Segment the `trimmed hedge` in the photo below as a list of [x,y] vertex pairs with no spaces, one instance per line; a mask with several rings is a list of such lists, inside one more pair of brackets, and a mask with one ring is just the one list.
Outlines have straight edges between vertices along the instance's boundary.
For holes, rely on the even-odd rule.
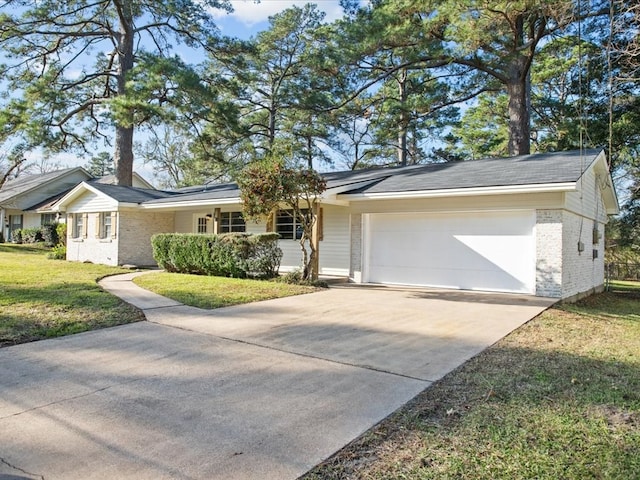
[[57,244],[59,239],[57,227],[58,224],[50,224],[40,227],[26,228],[15,230],[12,235],[13,241],[14,243],[23,244],[21,243],[32,244],[40,242],[44,242],[46,246],[51,247]]
[[170,272],[243,278],[247,277],[270,278],[277,275],[283,253],[277,244],[279,237],[277,233],[258,234],[231,233],[218,235],[186,234],[157,234],[152,237],[153,256],[159,266]]

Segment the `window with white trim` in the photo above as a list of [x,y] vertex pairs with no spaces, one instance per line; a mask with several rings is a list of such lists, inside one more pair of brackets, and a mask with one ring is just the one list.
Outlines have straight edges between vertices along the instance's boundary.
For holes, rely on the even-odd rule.
[[[299,220],[295,215],[293,210],[278,210],[276,218],[276,231],[280,236],[281,239],[294,239],[299,240],[302,238],[303,228]],[[303,215],[307,214],[308,209],[303,209],[302,212]]]
[[208,220],[207,217],[202,216],[204,217],[198,217],[196,223],[196,233],[201,234],[206,234],[207,232],[207,224]]
[[82,238],[84,231],[84,215],[80,213],[75,213],[77,214],[73,214],[72,233],[72,238]]
[[246,232],[246,223],[242,214],[242,212],[221,212],[220,217],[219,229],[220,233],[241,232]]
[[114,225],[113,226],[114,220],[114,215],[110,212],[104,212],[100,214],[99,219],[100,224],[99,229],[99,238],[108,239],[112,237]]

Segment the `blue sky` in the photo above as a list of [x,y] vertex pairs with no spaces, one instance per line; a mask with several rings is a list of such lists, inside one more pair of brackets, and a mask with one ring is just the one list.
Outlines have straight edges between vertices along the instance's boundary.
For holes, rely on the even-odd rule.
[[235,12],[229,13],[222,11],[213,12],[222,35],[246,39],[258,32],[267,28],[269,17],[295,5],[301,7],[308,3],[315,3],[320,9],[326,13],[325,21],[332,21],[343,16],[338,0],[261,0],[258,4],[253,0],[231,0]]

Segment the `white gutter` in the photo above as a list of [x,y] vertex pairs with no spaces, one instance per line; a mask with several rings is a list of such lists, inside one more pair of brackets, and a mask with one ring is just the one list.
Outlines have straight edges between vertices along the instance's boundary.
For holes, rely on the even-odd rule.
[[576,182],[564,182],[566,183],[546,184],[539,184],[523,185],[491,187],[480,187],[418,191],[394,192],[366,193],[338,195],[339,198],[351,201],[402,199],[441,197],[460,196],[487,195],[536,193],[577,191],[577,186]]

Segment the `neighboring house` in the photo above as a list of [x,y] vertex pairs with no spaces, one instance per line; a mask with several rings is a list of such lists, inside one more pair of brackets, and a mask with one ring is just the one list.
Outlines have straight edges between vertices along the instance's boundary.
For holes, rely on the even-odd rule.
[[[618,204],[604,153],[593,150],[542,154],[506,158],[372,170],[326,173],[327,189],[322,198],[319,213],[319,265],[321,274],[346,276],[353,282],[425,286],[532,294],[564,299],[602,287],[604,280],[604,227],[610,215],[618,213]],[[296,220],[287,209],[276,212],[268,221],[258,224],[243,221],[239,190],[234,183],[170,192],[83,183],[64,196],[55,207],[69,216],[68,260],[111,264],[153,265],[150,236],[162,232],[218,233],[232,231],[263,232],[270,228],[281,234],[280,245],[284,252],[282,271],[297,268],[301,259]]]
[[[83,167],[75,167],[37,175],[25,175],[4,184],[0,190],[0,227],[1,237],[8,241],[12,240],[12,232],[19,229],[38,227],[58,221],[59,213],[53,210],[53,206],[61,197],[81,182],[86,181],[105,183],[114,183],[115,177],[110,176],[94,179]],[[133,173],[133,186],[144,188],[154,188],[146,180],[136,173]]]

